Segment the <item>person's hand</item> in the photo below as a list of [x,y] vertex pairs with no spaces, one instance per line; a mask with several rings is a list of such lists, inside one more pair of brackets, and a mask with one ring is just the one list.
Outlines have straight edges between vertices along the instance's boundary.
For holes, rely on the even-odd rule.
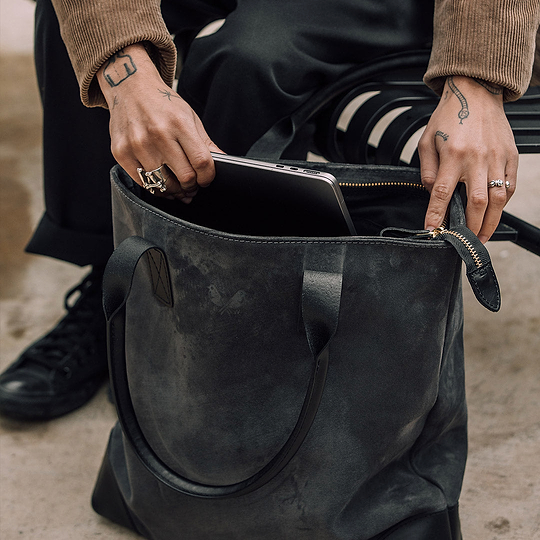
[[[199,118],[187,103],[163,82],[157,70],[142,45],[136,44],[119,51],[101,68],[97,75],[98,82],[109,107],[110,117],[111,151],[115,159],[137,183],[142,184],[137,168],[150,172],[160,167],[165,179],[166,190],[162,196],[180,199],[184,202],[190,202],[200,186],[207,186],[214,178],[214,165],[210,151],[221,152],[208,136]],[[161,194],[156,188],[155,194]]]
[[[431,230],[440,226],[444,219],[451,196],[458,182],[466,184],[467,198],[466,220],[468,227],[485,243],[492,235],[498,224],[504,207],[516,189],[518,155],[512,131],[504,112],[502,90],[482,81],[465,77],[454,76],[447,79],[439,105],[433,114],[419,142],[419,152],[422,182],[430,192],[430,200],[425,219],[425,228]],[[489,187],[490,181],[502,180],[502,186]]]

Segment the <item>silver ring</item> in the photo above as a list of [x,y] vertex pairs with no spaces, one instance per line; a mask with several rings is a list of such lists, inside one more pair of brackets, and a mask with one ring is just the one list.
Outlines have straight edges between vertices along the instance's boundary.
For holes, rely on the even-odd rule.
[[[498,180],[492,180],[489,182],[488,183],[488,187],[502,187],[504,186],[504,182],[499,178],[496,179]],[[510,184],[510,181],[509,183],[507,179],[508,186],[506,186],[507,188]]]
[[166,191],[166,180],[161,170],[164,165],[163,163],[161,166],[151,171],[146,171],[142,168],[137,168],[137,172],[142,182],[144,188],[148,190],[152,194],[154,194],[154,188],[158,188],[160,192]]
[[510,181],[506,180],[505,183],[505,188],[508,189],[510,188]]

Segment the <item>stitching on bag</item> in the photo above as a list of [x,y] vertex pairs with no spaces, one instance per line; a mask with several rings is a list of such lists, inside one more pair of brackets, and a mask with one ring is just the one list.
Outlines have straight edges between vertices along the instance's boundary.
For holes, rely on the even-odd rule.
[[354,244],[359,243],[365,245],[397,245],[409,248],[448,249],[452,248],[445,242],[441,240],[441,245],[435,245],[431,243],[419,243],[411,244],[398,239],[387,239],[383,241],[365,240],[365,237],[352,238],[345,240],[314,240],[310,239],[302,240],[249,240],[235,237],[233,238],[220,234],[216,234],[194,229],[164,216],[142,205],[137,201],[132,199],[119,189],[117,189],[121,196],[131,203],[146,211],[165,221],[191,232],[209,237],[227,241],[252,244],[295,244],[299,245],[312,244],[330,244],[334,245],[345,244]]

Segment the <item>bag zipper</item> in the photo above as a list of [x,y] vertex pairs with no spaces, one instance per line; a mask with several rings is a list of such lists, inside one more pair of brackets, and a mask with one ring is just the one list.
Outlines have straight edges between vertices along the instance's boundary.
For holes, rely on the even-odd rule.
[[364,187],[411,187],[422,190],[427,190],[424,186],[420,184],[408,182],[393,182],[389,181],[387,182],[363,183],[344,182],[340,182],[339,185],[341,187],[353,188]]
[[[385,236],[385,232],[392,233],[401,237],[435,239],[439,238],[451,244],[456,250],[465,264],[467,276],[475,295],[482,305],[492,311],[498,311],[500,307],[500,291],[488,252],[472,232],[463,225],[459,225],[455,228],[448,229],[448,216],[446,216],[442,224],[432,231],[427,230],[419,231],[389,227],[381,231],[381,236]],[[345,182],[339,183],[340,187],[360,188],[365,187],[407,187],[427,191],[423,185],[410,182],[400,182],[385,181],[370,183],[361,183]]]
[[464,246],[469,252],[477,268],[481,268],[483,264],[479,254],[468,239],[463,235],[458,232],[446,228],[444,222],[443,225],[437,228],[430,232],[430,237],[435,238],[449,234],[461,241]]

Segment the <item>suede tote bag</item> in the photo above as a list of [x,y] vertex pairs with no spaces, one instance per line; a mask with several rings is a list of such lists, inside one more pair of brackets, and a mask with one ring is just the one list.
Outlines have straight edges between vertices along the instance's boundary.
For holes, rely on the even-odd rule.
[[454,194],[445,226],[431,233],[422,229],[428,197],[414,168],[311,163],[303,165],[332,173],[339,181],[359,236],[341,237],[265,237],[232,233],[208,227],[197,212],[205,203],[202,189],[190,206],[155,197],[138,187],[119,166],[111,171],[116,249],[109,262],[104,276],[104,305],[108,326],[111,383],[119,421],[112,431],[93,496],[93,508],[100,514],[153,540],[460,540],[458,502],[466,460],[467,442],[462,328],[461,261],[478,300],[490,310],[500,309],[499,289],[486,249],[466,227],[462,199]]

